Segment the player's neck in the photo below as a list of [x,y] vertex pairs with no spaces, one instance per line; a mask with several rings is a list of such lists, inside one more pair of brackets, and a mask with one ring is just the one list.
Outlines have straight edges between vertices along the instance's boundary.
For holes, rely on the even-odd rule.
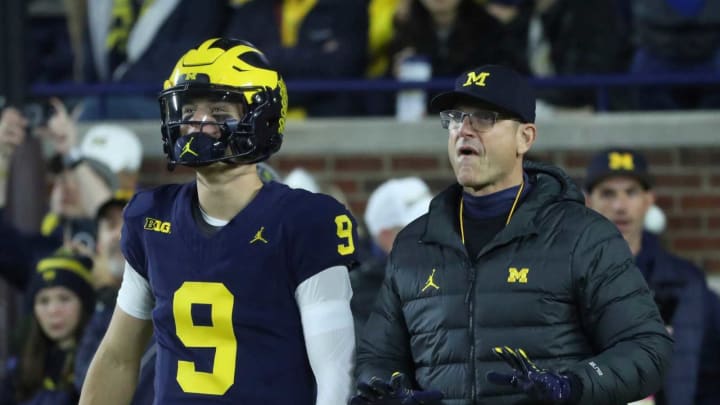
[[255,165],[244,165],[224,170],[198,170],[197,177],[198,200],[201,207],[210,217],[226,220],[230,220],[246,206],[252,200],[263,185],[257,174]]

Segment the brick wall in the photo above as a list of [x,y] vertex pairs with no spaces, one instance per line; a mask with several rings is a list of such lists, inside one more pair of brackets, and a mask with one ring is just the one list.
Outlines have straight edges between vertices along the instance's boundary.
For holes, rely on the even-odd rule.
[[[667,245],[671,250],[691,260],[713,274],[720,275],[720,164],[720,146],[708,148],[692,148],[640,149],[647,157],[656,180],[657,203],[668,216],[668,228],[665,235]],[[314,174],[321,183],[333,184],[344,192],[350,205],[357,216],[361,217],[369,193],[386,179],[397,176],[418,175],[426,180],[434,192],[439,191],[453,181],[454,177],[444,150],[436,154],[404,155],[365,154],[361,155],[289,155],[281,153],[271,159],[269,163],[284,175],[295,167],[302,167]],[[533,154],[534,158],[554,163],[566,169],[570,176],[580,182],[584,175],[584,166],[594,151],[563,150],[550,152],[542,151]],[[184,168],[178,168],[172,173],[166,173],[164,161],[158,158],[144,161],[142,182],[145,186],[174,181],[184,181],[193,178],[193,172]]]

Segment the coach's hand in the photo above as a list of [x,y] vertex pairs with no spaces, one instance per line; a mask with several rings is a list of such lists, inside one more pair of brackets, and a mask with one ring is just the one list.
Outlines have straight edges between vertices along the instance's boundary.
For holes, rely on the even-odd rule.
[[358,394],[350,400],[350,405],[428,405],[433,404],[442,399],[443,395],[440,391],[432,390],[425,391],[408,389],[410,385],[405,375],[398,372],[394,372],[389,383],[378,378],[374,377],[368,382],[362,382],[358,383]]
[[572,385],[569,377],[550,370],[538,368],[529,358],[522,349],[514,350],[506,346],[493,348],[493,353],[512,367],[514,371],[510,374],[491,371],[486,375],[487,381],[499,385],[508,385],[520,389],[528,394],[534,399],[559,404],[569,404],[571,399]]

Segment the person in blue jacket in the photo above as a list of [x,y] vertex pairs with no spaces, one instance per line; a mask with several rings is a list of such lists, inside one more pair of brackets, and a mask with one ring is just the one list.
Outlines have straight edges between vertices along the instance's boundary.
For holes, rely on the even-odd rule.
[[620,148],[610,148],[595,155],[588,166],[585,185],[588,205],[611,220],[619,229],[628,243],[638,267],[655,295],[655,300],[668,330],[672,335],[675,341],[670,368],[664,379],[663,389],[653,398],[655,405],[706,404],[720,404],[720,390],[716,380],[720,373],[720,299],[708,288],[703,271],[690,262],[667,251],[661,244],[659,238],[643,229],[645,215],[654,202],[655,197],[652,188],[652,180],[645,157],[636,151]]
[[[83,27],[84,31],[82,70],[84,83],[118,83],[130,85],[159,83],[163,81],[167,72],[172,69],[177,58],[200,39],[220,35],[226,20],[226,1],[197,2],[190,0],[178,0],[156,1],[146,0],[128,1],[94,0],[87,2],[87,20]],[[157,104],[154,96],[146,94],[119,94],[109,97],[87,97],[80,119],[91,121],[103,118],[126,119],[146,119],[155,118]]]
[[6,376],[0,383],[0,405],[69,405],[77,403],[79,393],[74,386],[73,367],[77,343],[82,334],[89,315],[94,307],[95,296],[91,283],[92,260],[88,257],[71,254],[65,251],[60,251],[40,261],[29,286],[28,295],[33,309],[31,323],[21,355],[10,359],[6,367]]

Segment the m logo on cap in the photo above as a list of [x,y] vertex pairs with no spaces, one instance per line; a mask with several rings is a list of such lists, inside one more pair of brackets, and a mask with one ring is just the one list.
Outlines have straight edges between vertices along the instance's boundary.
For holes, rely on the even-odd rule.
[[478,74],[475,72],[467,72],[467,81],[463,84],[463,88],[474,84],[475,86],[485,87],[485,79],[491,75],[487,72],[482,72]]
[[609,164],[609,168],[612,170],[626,170],[630,171],[634,170],[634,161],[632,153],[626,153],[612,152],[608,154]]

